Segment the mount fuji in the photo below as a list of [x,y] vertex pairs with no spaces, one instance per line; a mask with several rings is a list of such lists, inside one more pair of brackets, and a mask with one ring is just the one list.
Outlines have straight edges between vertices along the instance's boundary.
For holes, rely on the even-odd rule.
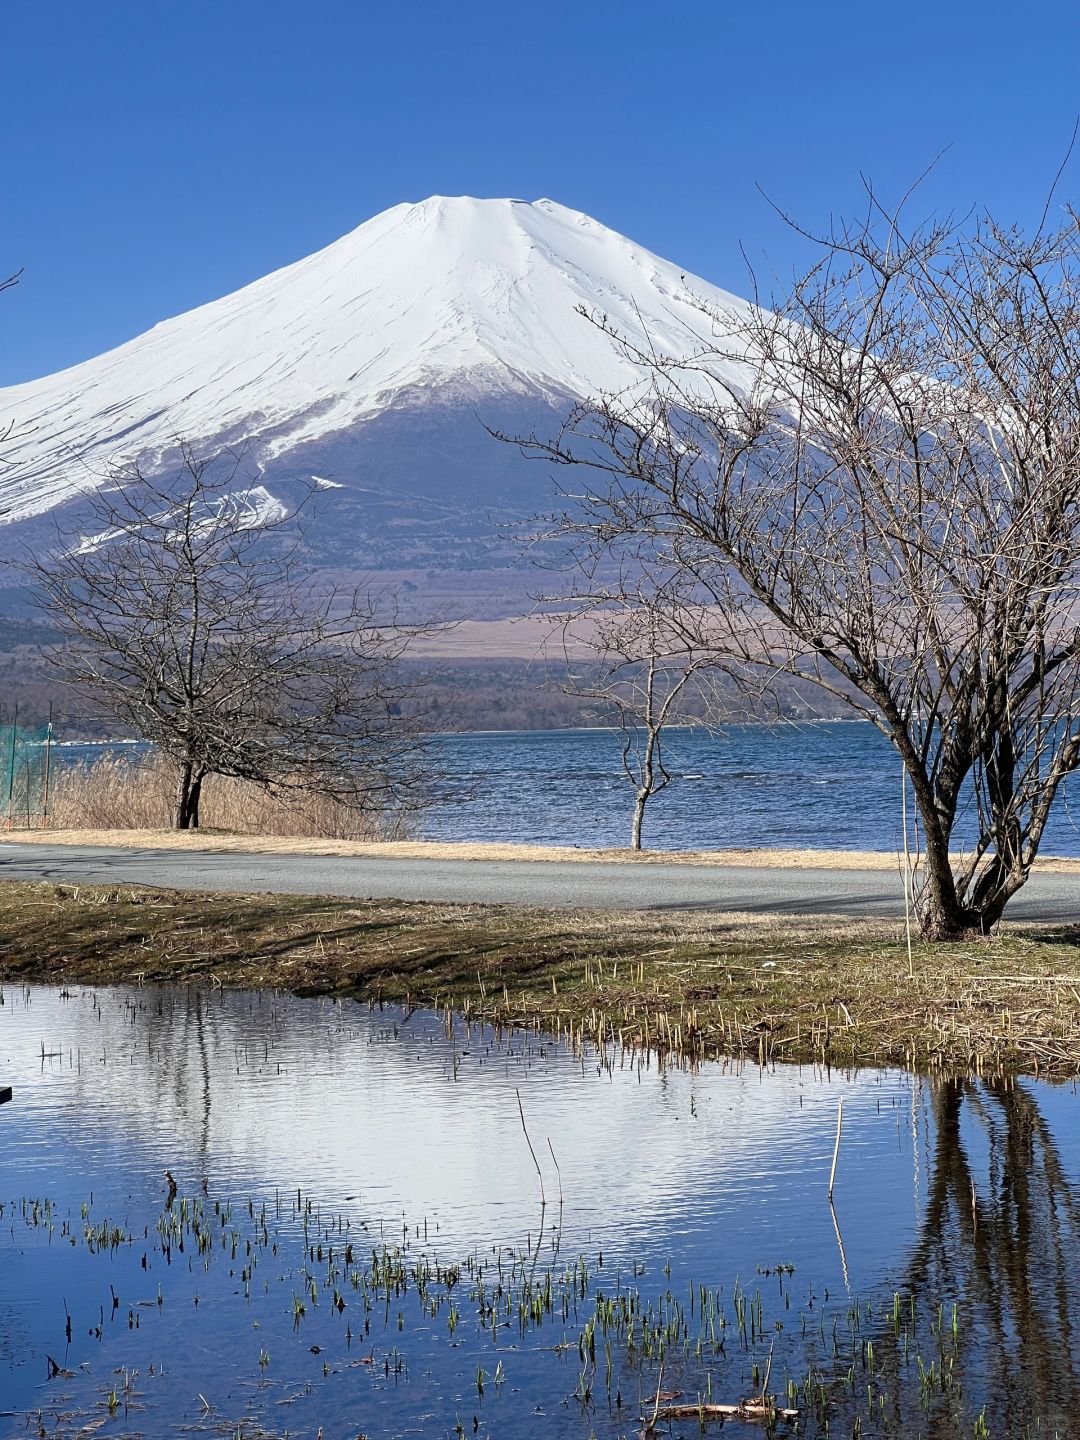
[[[106,354],[53,375],[0,390],[0,420],[12,426],[0,465],[0,551],[36,535],[49,511],[78,505],[80,495],[134,462],[154,473],[167,473],[181,437],[205,457],[226,446],[242,452],[242,484],[272,503],[286,503],[289,487],[301,481],[329,491],[315,538],[321,562],[334,571],[379,571],[422,578],[437,593],[490,593],[513,550],[500,523],[542,509],[551,489],[547,471],[493,440],[484,429],[553,434],[575,400],[640,385],[640,372],[580,310],[603,313],[617,330],[677,356],[709,344],[714,329],[707,310],[738,317],[747,303],[685,272],[587,216],[551,201],[434,197],[388,210],[312,256],[154,328]],[[729,380],[748,382],[748,362],[731,361]]]

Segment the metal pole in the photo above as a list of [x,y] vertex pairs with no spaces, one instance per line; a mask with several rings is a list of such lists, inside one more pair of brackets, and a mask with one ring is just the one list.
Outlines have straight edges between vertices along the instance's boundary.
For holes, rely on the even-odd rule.
[[14,783],[18,708],[16,703],[13,716],[9,776],[9,785],[7,801],[6,819],[7,827],[11,828],[12,818],[12,810]]
[[48,814],[51,760],[51,747],[53,732],[53,705],[50,701],[46,738],[46,748],[43,788],[42,827],[48,829]]

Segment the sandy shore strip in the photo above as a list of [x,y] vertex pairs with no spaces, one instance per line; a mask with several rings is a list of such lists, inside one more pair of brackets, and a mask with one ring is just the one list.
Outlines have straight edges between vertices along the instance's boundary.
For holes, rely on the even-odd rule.
[[[1,842],[158,850],[179,850],[381,858],[503,862],[666,864],[739,867],[845,869],[899,871],[903,858],[894,852],[775,848],[737,848],[703,851],[669,851],[574,847],[533,844],[427,841],[361,842],[320,838],[252,835],[203,829],[186,833],[170,830],[7,830]],[[1040,857],[1035,867],[1043,874],[1080,874],[1080,858]]]

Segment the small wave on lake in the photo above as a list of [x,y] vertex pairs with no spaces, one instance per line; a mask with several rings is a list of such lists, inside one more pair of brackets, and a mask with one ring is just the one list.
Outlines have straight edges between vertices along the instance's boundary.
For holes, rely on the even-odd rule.
[[[777,725],[732,725],[715,732],[681,727],[665,732],[664,758],[673,782],[649,802],[644,829],[645,846],[663,850],[766,847],[902,851],[900,759],[873,725],[853,720]],[[577,845],[589,848],[628,845],[633,793],[621,769],[621,733],[614,730],[581,730],[477,733],[437,737],[435,755],[455,793],[451,803],[428,812],[418,822],[418,831],[427,839]],[[1060,792],[1042,847],[1044,854],[1080,856],[1080,828],[1069,811],[1069,785]],[[973,815],[961,812],[955,837],[960,845],[974,839]]]

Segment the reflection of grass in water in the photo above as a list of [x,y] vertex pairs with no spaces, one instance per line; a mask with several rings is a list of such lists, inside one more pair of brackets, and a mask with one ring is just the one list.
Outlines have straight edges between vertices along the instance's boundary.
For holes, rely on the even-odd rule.
[[1080,928],[1008,930],[994,940],[915,946],[912,973],[898,923],[830,917],[763,917],[682,912],[614,913],[291,897],[188,894],[147,889],[8,884],[0,894],[0,976],[53,981],[216,984],[338,994],[455,1009],[472,1019],[558,1034],[569,1041],[695,1062],[716,1055],[745,1055],[759,1062],[789,1059],[842,1066],[898,1063],[987,1074],[1012,1067],[1044,1074],[1076,1074],[1080,1063]]
[[[323,1357],[324,1377],[364,1367],[370,1375],[408,1380],[409,1321],[418,1328],[411,1343],[459,1347],[464,1315],[474,1321],[459,1363],[472,1366],[476,1403],[512,1404],[515,1361],[528,1350],[574,1362],[570,1377],[558,1366],[533,1390],[519,1380],[530,1406],[536,1398],[574,1401],[590,1434],[606,1413],[620,1434],[653,1416],[697,1414],[704,1422],[708,1405],[753,1402],[774,1377],[769,1403],[801,1410],[803,1433],[913,1434],[917,1417],[965,1427],[964,1434],[985,1435],[986,1417],[967,1413],[957,1363],[965,1338],[963,1312],[953,1301],[932,1305],[910,1293],[860,1302],[796,1304],[792,1292],[793,1266],[763,1266],[750,1286],[737,1279],[729,1289],[691,1282],[676,1289],[665,1266],[665,1286],[652,1291],[636,1283],[646,1268],[637,1262],[612,1270],[602,1257],[560,1260],[558,1230],[548,1236],[549,1253],[540,1264],[541,1240],[526,1250],[492,1246],[451,1262],[405,1240],[401,1245],[375,1244],[357,1233],[350,1217],[329,1215],[298,1194],[284,1203],[221,1201],[205,1196],[180,1196],[159,1215],[155,1230],[135,1238],[125,1225],[83,1207],[80,1220],[60,1216],[48,1201],[26,1199],[0,1211],[5,1224],[79,1243],[105,1265],[126,1250],[151,1243],[165,1261],[187,1255],[206,1271],[241,1260],[242,1295],[249,1299],[255,1275],[292,1315],[300,1346],[319,1355],[324,1346],[304,1346],[303,1331],[310,1314],[337,1316],[344,1344],[361,1343],[368,1353],[348,1361]],[[67,1411],[51,1434],[73,1436],[100,1419],[148,1407],[135,1370],[125,1370],[89,1410]],[[253,1419],[222,1421],[208,1401],[188,1432],[270,1437]],[[371,1332],[380,1325],[394,1343],[378,1349]],[[263,1344],[253,1365],[265,1375],[271,1357]],[[204,1310],[184,1324],[201,1324]],[[157,1309],[168,1306],[159,1287]]]

